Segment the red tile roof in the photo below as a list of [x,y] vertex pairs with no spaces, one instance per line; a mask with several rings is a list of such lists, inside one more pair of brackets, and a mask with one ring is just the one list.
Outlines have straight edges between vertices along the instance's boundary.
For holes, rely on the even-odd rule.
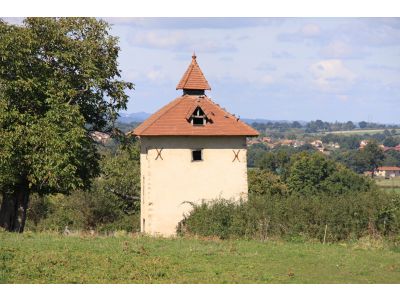
[[190,90],[211,90],[210,86],[209,85],[196,60],[196,56],[193,54],[191,63],[178,84],[176,88],[178,90],[179,89]]
[[[129,134],[140,136],[259,136],[258,131],[241,121],[236,117],[227,112],[205,95],[183,95],[168,104],[152,115]],[[197,106],[201,107],[211,121],[201,126],[194,126],[187,120],[189,110],[195,110]]]
[[400,167],[392,166],[381,166],[383,167],[378,167],[378,169],[376,170],[381,171],[400,171]]
[[394,147],[387,147],[385,146],[383,150],[386,151],[392,150],[396,151],[400,151],[400,145],[398,145]]

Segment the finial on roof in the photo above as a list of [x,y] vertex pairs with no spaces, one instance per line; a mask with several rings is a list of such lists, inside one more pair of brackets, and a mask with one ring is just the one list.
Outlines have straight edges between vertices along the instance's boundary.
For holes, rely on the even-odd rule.
[[192,59],[191,63],[178,84],[176,89],[183,89],[185,93],[199,93],[204,94],[204,90],[211,90],[211,89],[208,83],[197,62],[195,52],[193,52]]

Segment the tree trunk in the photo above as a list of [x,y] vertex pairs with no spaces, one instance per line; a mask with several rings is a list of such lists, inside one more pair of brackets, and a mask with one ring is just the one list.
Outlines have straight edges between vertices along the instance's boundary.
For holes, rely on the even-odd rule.
[[0,227],[2,227],[6,230],[12,232],[18,232],[22,233],[24,230],[26,219],[26,215],[29,199],[30,192],[28,183],[25,179],[21,184],[14,187],[14,191],[10,192],[2,192],[2,204],[0,210]]

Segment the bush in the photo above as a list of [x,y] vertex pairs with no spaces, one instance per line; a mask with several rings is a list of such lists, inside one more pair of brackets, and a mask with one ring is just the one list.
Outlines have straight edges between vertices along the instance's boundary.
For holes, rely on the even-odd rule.
[[221,238],[226,238],[232,235],[230,231],[232,230],[232,223],[234,214],[237,207],[236,203],[222,199],[221,199],[208,203],[204,202],[199,205],[192,204],[194,208],[194,213],[191,214],[187,224],[185,220],[178,225],[178,233],[182,233],[186,231],[203,236],[217,236]]
[[68,195],[57,194],[40,197],[36,194],[33,195],[28,207],[27,229],[39,231],[52,230],[63,232],[66,226],[71,230],[88,230],[92,229],[100,231],[106,231],[123,230],[131,232],[135,232],[139,230],[140,226],[139,214],[140,200],[139,201],[140,189],[139,148],[135,143],[131,148],[119,148],[113,153],[109,151],[105,151],[101,163],[101,176],[94,180],[90,189],[86,191],[79,190],[75,191]]
[[137,232],[140,228],[139,211],[126,211],[125,203],[115,195],[102,189],[98,185],[94,185],[91,191],[77,191],[69,195],[63,195],[59,194],[42,197],[35,196],[30,204],[28,212],[31,216],[28,220],[27,229],[37,231],[45,231],[49,230],[63,232],[66,226],[71,230],[95,230],[103,232],[118,230],[124,230],[130,232]]
[[287,193],[287,188],[280,178],[280,177],[266,170],[254,169],[249,169],[248,171],[249,193],[253,194],[262,195],[271,195],[278,194],[283,195]]
[[261,196],[257,195],[251,195],[248,201],[234,203],[222,199],[194,206],[193,210],[181,223],[179,229],[181,233],[187,232],[191,234],[206,236],[217,236],[223,239],[236,237],[247,238],[265,239],[272,236],[277,237],[288,237],[305,236],[312,239],[323,240],[326,226],[327,230],[326,240],[332,242],[343,240],[357,239],[366,235],[400,235],[400,196],[393,194],[389,195],[376,191],[369,191],[356,194],[349,193],[335,196],[326,194],[319,194],[311,196],[303,196],[299,194],[284,196],[278,194]]

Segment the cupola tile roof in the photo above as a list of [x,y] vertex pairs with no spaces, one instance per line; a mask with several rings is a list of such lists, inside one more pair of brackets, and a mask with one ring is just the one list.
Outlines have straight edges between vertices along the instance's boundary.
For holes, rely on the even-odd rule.
[[189,90],[211,90],[211,89],[207,81],[196,60],[196,56],[197,55],[193,54],[191,63],[178,84],[176,88],[178,91],[178,89]]
[[[238,117],[229,113],[214,102],[204,94],[191,94],[185,93],[182,96],[177,98],[163,107],[147,119],[131,132],[127,133],[139,136],[259,136],[258,131],[241,121]],[[191,63],[177,87],[177,89],[184,89],[205,90],[210,88],[196,61],[196,56],[193,54]],[[199,106],[207,121],[199,125],[192,122],[191,117]]]

